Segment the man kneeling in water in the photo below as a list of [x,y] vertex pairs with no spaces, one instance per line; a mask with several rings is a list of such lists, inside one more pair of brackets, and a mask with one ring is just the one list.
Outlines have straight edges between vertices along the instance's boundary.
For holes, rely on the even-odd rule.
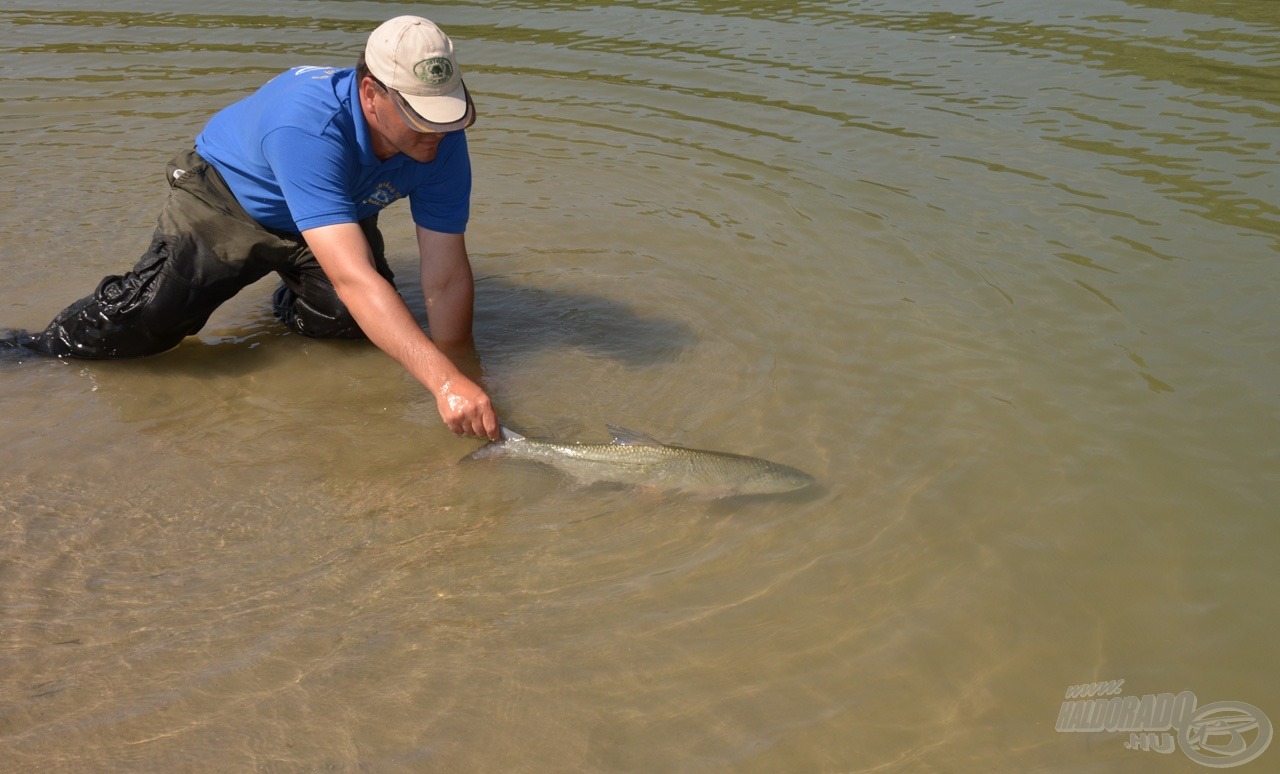
[[[246,286],[275,271],[283,281],[274,296],[274,313],[294,331],[315,338],[369,338],[434,394],[442,420],[457,434],[497,439],[499,424],[488,395],[439,349],[470,346],[474,287],[464,236],[470,208],[471,174],[465,131],[475,120],[475,107],[462,79],[451,41],[433,22],[403,15],[374,29],[356,68],[298,67],[282,73],[248,97],[215,114],[190,149],[176,155],[165,174],[171,190],[148,251],[127,275],[105,277],[93,294],[64,309],[42,333],[13,332],[4,343],[51,356],[96,359],[140,357],[166,351],[202,328],[216,308]],[[430,337],[424,333],[394,287],[376,220],[384,207],[407,196],[417,235]]]

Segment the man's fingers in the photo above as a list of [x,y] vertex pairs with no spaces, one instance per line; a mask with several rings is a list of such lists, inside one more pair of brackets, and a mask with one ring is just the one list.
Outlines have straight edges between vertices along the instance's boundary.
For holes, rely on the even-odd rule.
[[447,382],[437,397],[439,411],[447,427],[456,435],[497,440],[500,436],[500,426],[488,396],[478,387],[471,385],[471,389],[459,389]]

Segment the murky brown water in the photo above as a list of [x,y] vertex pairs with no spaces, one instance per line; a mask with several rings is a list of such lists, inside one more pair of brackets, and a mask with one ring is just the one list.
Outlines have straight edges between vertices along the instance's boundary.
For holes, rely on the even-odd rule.
[[[712,504],[607,488],[577,490],[542,469],[456,465],[475,446],[441,427],[431,398],[370,346],[299,340],[270,318],[267,283],[239,295],[202,333],[168,355],[133,363],[0,362],[0,770],[842,771],[1198,771],[1190,755],[1125,749],[1128,734],[1055,730],[1067,687],[1123,678],[1125,696],[1193,691],[1201,702],[1247,701],[1280,723],[1280,572],[1280,318],[1280,207],[1280,13],[1274,0],[1018,2],[466,2],[436,7],[376,2],[94,4],[21,0],[0,9],[0,325],[36,327],[143,251],[164,194],[163,165],[215,111],[289,65],[352,63],[370,27],[400,12],[427,12],[454,36],[482,117],[470,135],[478,182],[469,244],[478,276],[478,348],[503,418],[540,435],[599,441],[609,421],[680,443],[765,456],[810,470],[822,485],[800,496]],[[383,218],[401,285],[418,305],[408,215]],[[1244,770],[1275,768],[1274,748]]]

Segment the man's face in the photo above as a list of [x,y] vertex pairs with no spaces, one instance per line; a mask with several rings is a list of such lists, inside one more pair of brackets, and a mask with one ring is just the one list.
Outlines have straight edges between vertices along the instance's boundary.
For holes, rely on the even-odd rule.
[[374,135],[374,154],[384,160],[399,152],[418,162],[428,162],[434,160],[445,133],[418,132],[411,128],[402,117],[394,95],[385,87],[370,78],[366,78],[361,85],[362,105]]

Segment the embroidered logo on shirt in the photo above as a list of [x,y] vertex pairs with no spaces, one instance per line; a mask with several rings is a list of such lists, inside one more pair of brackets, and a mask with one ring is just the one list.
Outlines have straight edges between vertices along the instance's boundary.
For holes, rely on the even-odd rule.
[[402,194],[394,188],[390,182],[383,182],[378,184],[374,192],[363,202],[382,208],[384,208],[402,197]]

